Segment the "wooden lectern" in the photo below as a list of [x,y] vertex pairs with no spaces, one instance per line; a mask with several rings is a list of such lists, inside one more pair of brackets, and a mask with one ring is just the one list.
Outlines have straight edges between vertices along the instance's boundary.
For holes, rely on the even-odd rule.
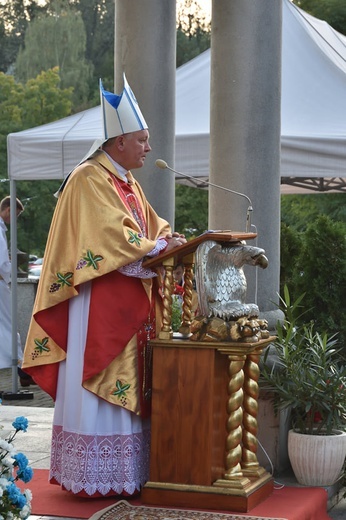
[[[150,481],[143,487],[141,499],[144,504],[167,506],[247,512],[270,495],[273,489],[273,477],[259,466],[256,454],[257,448],[257,425],[259,362],[260,353],[274,338],[269,338],[251,343],[190,341],[188,335],[191,299],[190,295],[194,251],[203,240],[214,240],[219,242],[234,243],[256,237],[255,233],[210,232],[203,235],[174,250],[147,261],[144,265],[148,267],[164,266],[166,274],[164,284],[164,312],[162,329],[159,337],[151,342],[153,350],[152,421],[150,468]],[[171,329],[171,313],[173,285],[172,271],[178,260],[185,264],[185,290],[182,317],[182,334],[174,335]]]

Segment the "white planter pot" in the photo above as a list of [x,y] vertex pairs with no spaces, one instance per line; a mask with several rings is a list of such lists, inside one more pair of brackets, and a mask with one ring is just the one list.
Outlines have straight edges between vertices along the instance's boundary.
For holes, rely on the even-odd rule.
[[344,463],[346,455],[346,432],[336,430],[334,434],[330,435],[315,435],[301,434],[290,430],[288,434],[288,453],[292,468],[296,478],[300,484],[311,486],[328,486],[333,484],[339,479]]

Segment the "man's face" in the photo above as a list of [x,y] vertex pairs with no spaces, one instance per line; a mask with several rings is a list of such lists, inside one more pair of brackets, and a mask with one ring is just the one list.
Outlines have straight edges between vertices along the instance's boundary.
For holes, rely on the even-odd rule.
[[152,150],[149,143],[149,134],[148,130],[142,130],[126,134],[125,134],[109,139],[102,147],[113,159],[126,169],[130,170],[142,167],[144,163],[147,153]]
[[184,270],[183,266],[179,265],[173,270],[173,277],[175,282],[179,284],[182,284],[184,272]]
[[148,130],[142,130],[120,136],[122,138],[121,165],[128,170],[139,168],[143,166],[147,153],[152,150],[149,144],[149,134]]
[[[2,213],[1,215],[5,224],[9,225],[11,220],[11,218],[10,207],[7,207]],[[16,215],[17,213],[17,218],[18,218],[22,211],[21,210],[17,210]]]
[[10,223],[10,207],[8,207],[4,209],[1,215],[3,220],[5,224],[9,225]]

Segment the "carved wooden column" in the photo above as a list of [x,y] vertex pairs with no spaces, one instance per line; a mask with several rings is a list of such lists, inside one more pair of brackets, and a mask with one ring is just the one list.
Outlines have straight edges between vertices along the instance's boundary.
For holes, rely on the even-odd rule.
[[193,277],[194,275],[193,270],[194,258],[194,254],[191,254],[183,258],[184,272],[184,290],[182,312],[182,322],[180,327],[179,332],[185,336],[189,335],[190,331],[192,316],[192,304],[193,282]]

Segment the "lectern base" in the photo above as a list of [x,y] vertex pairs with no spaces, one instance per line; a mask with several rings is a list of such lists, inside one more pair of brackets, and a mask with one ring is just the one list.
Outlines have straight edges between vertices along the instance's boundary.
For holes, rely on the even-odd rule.
[[224,487],[220,481],[214,486],[206,486],[186,485],[167,483],[148,482],[142,490],[141,497],[142,504],[149,505],[177,507],[196,509],[217,510],[237,512],[249,512],[257,505],[265,500],[273,491],[274,482],[272,477],[269,473],[265,473],[261,478],[244,485],[243,489],[231,488],[226,481]]

